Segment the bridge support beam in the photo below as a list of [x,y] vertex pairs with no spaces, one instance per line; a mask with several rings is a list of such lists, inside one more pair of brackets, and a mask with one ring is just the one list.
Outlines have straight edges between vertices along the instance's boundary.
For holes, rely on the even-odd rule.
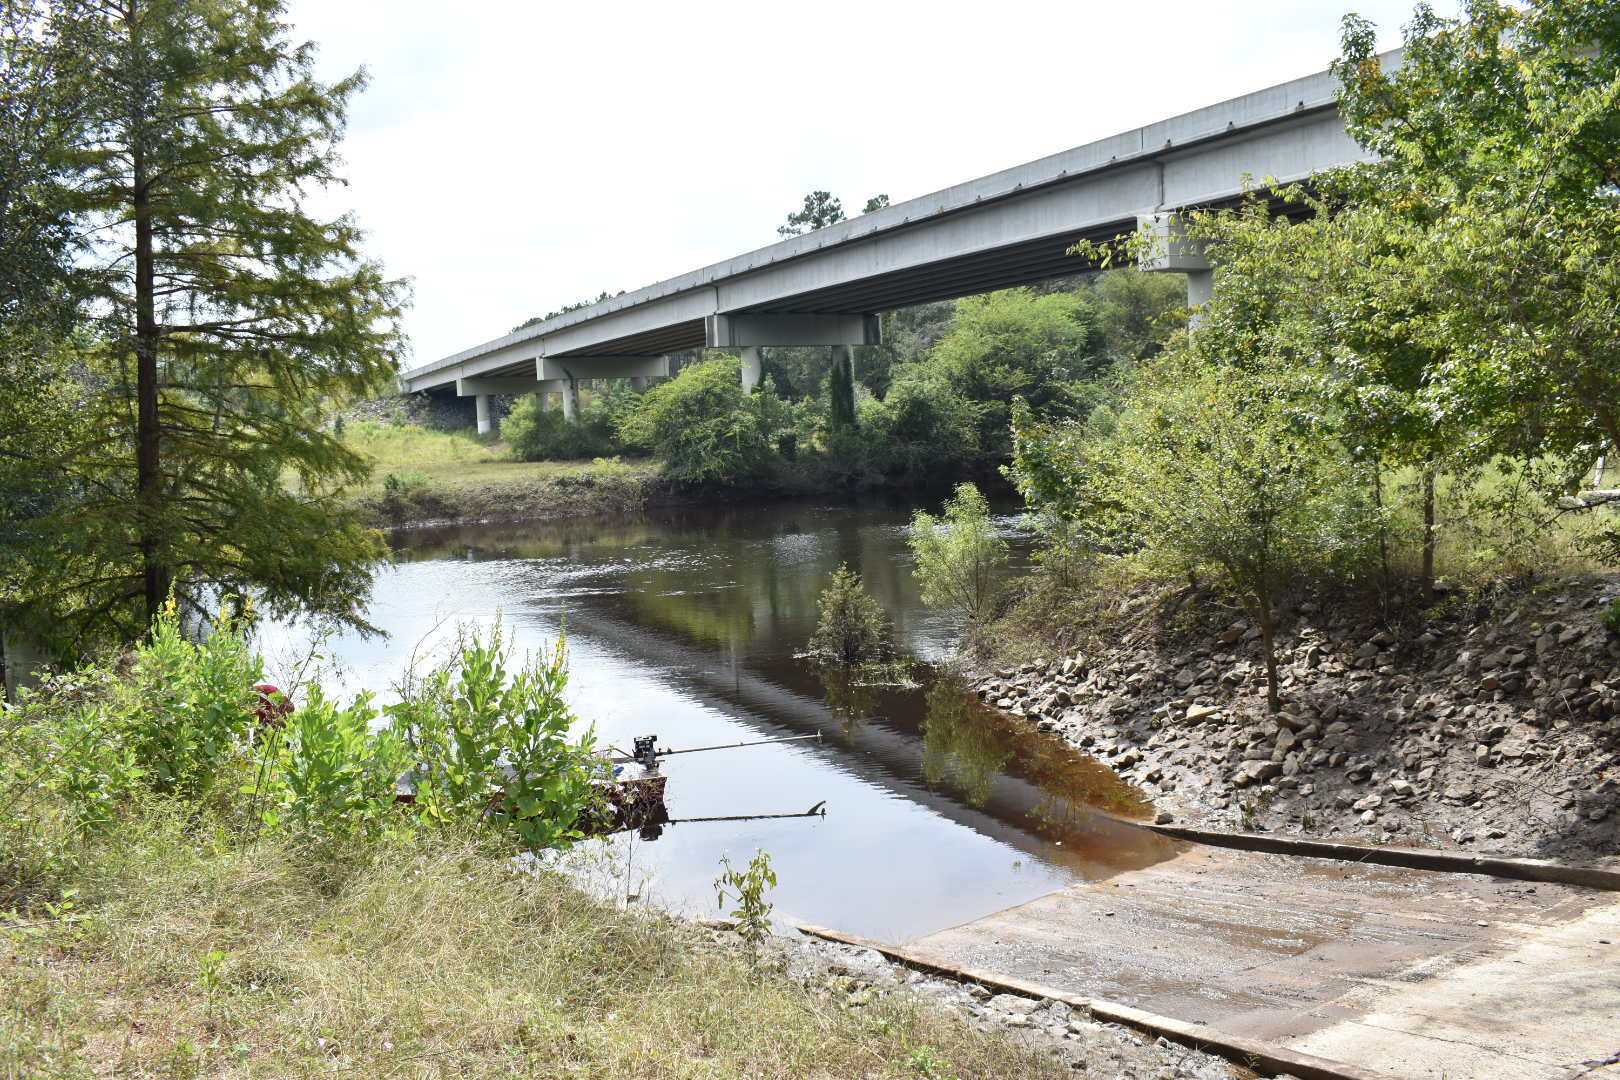
[[742,360],[742,385],[747,392],[756,389],[762,377],[761,347],[808,347],[826,345],[832,347],[834,372],[829,376],[829,387],[835,398],[832,411],[835,426],[846,419],[853,424],[853,345],[881,345],[881,330],[877,315],[855,314],[744,313],[711,315],[705,319],[706,346],[738,350]]
[[1138,216],[1139,229],[1147,230],[1155,239],[1155,250],[1140,261],[1140,269],[1151,272],[1174,272],[1186,275],[1189,307],[1193,310],[1189,326],[1195,330],[1201,319],[1198,309],[1213,297],[1214,268],[1200,245],[1186,236],[1183,220],[1180,215],[1171,212]]
[[669,366],[667,356],[604,356],[584,355],[580,356],[543,357],[536,359],[536,375],[541,380],[562,380],[628,378],[668,375]]
[[549,411],[551,407],[550,394],[564,389],[564,379],[539,380],[523,376],[508,377],[457,378],[455,385],[458,397],[474,397],[478,434],[489,434],[494,428],[489,398],[493,395],[519,396],[527,394],[538,394],[542,411]]
[[805,347],[823,345],[881,345],[881,334],[877,315],[853,314],[744,313],[731,315],[719,314],[705,318],[706,346],[710,348],[785,347]]

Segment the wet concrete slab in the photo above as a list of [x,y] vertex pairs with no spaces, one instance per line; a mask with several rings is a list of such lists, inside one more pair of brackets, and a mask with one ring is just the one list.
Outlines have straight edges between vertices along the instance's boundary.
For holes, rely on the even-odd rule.
[[[971,923],[920,938],[911,947],[931,956],[1125,1004],[1401,1077],[1495,1079],[1566,1078],[1620,1050],[1620,894],[1577,887],[1196,847],[1157,865],[1074,886]],[[1589,1076],[1620,1076],[1604,1067]]]

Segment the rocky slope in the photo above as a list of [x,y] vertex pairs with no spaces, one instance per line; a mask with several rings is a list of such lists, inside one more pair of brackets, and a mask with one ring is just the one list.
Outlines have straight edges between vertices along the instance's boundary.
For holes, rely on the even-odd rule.
[[1284,712],[1268,714],[1258,629],[1241,620],[1222,628],[1173,634],[1144,623],[1110,648],[996,671],[973,683],[983,699],[1104,760],[1155,799],[1165,819],[1218,828],[1265,829],[1393,843],[1544,855],[1605,856],[1620,853],[1620,636],[1605,628],[1601,615],[1620,590],[1620,576],[1528,586],[1483,603],[1455,601],[1421,624],[1379,625],[1319,602],[1305,601],[1285,618],[1277,636]]

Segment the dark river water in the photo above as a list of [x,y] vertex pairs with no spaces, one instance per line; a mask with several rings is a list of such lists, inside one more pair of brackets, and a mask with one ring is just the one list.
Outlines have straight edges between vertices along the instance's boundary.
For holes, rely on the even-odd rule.
[[[723,855],[742,866],[759,848],[769,852],[780,881],[770,897],[783,915],[876,938],[900,942],[1023,902],[1082,878],[1096,878],[1166,858],[1169,844],[1098,813],[1141,816],[1149,804],[1104,766],[1002,719],[934,673],[927,663],[948,656],[956,628],[950,619],[921,605],[906,544],[907,510],[872,506],[781,504],[649,514],[645,517],[412,531],[396,538],[398,564],[380,576],[369,616],[388,638],[330,637],[313,642],[303,630],[269,626],[260,642],[279,676],[313,647],[330,687],[387,694],[413,657],[438,656],[459,627],[502,625],[518,652],[553,640],[566,625],[571,662],[570,704],[602,741],[627,748],[635,735],[656,734],[662,747],[679,748],[822,732],[823,740],[674,756],[666,764],[671,825],[653,842],[627,835],[588,842],[573,862],[590,887],[673,909],[714,913],[713,885]],[[899,643],[919,661],[909,685],[861,686],[824,678],[798,654],[815,628],[817,595],[840,562],[857,569],[894,619]],[[688,818],[802,811],[824,800],[826,817],[733,822],[679,822]],[[1015,521],[1002,523],[1017,542]]]

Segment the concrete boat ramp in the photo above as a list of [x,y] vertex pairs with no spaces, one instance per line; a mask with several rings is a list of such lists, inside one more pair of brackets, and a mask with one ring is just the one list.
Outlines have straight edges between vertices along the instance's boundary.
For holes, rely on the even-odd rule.
[[1208,1029],[1213,1040],[1228,1035],[1351,1066],[1344,1074],[1456,1080],[1620,1079],[1620,893],[1584,887],[1192,846],[1163,863],[1070,888],[900,947],[905,958],[1007,975],[1012,982],[1051,988],[1090,1000],[1115,1003]]

